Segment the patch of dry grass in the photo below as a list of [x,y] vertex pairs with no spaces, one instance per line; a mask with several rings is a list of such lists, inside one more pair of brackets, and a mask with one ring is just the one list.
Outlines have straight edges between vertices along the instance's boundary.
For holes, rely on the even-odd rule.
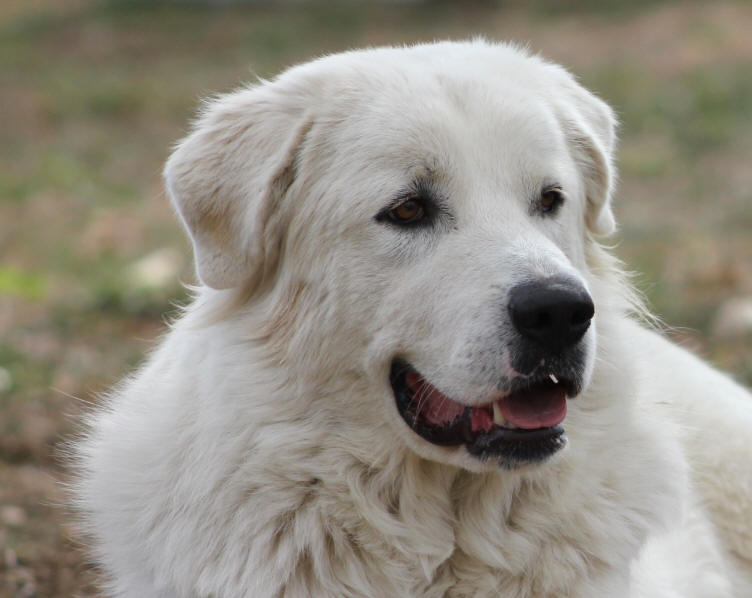
[[228,90],[257,74],[268,77],[286,65],[318,54],[356,46],[483,34],[492,38],[517,40],[566,65],[616,107],[623,121],[621,149],[622,180],[617,200],[623,238],[618,251],[634,268],[645,273],[642,285],[657,312],[678,329],[673,334],[747,381],[752,382],[752,338],[714,339],[709,334],[713,314],[726,298],[752,295],[752,121],[752,43],[752,6],[745,3],[636,3],[615,13],[596,1],[564,11],[553,1],[514,5],[434,2],[421,5],[330,4],[236,6],[210,9],[191,3],[138,4],[9,0],[0,18],[0,329],[0,596],[94,596],[93,573],[71,540],[72,525],[54,505],[65,501],[62,489],[53,482],[65,474],[55,453],[88,402],[138,363],[163,328],[161,315],[184,296],[177,281],[157,288],[132,283],[133,263],[161,248],[179,248],[184,258],[171,266],[185,282],[192,279],[189,250],[161,190],[160,169],[172,142],[181,136],[201,95]]

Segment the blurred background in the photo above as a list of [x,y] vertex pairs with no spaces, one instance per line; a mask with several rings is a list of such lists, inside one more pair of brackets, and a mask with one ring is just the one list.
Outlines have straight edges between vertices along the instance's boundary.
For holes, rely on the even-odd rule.
[[164,330],[164,320],[185,297],[180,283],[193,281],[189,247],[164,195],[159,172],[172,144],[183,135],[200,99],[318,55],[359,46],[485,35],[494,39],[519,41],[568,67],[616,109],[622,122],[619,159],[621,178],[615,204],[621,227],[616,253],[641,274],[635,279],[655,312],[671,327],[670,335],[749,384],[752,379],[752,4],[745,2],[562,1],[498,2],[405,1],[401,2],[103,2],[87,0],[0,0],[0,598],[95,596],[94,572],[74,540],[76,527],[59,506],[65,501],[63,444],[97,396],[141,361]]

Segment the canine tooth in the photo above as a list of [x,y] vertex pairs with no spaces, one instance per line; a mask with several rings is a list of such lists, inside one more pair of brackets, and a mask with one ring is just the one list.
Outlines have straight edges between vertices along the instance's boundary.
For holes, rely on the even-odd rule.
[[496,425],[507,425],[508,423],[504,417],[498,404],[495,400],[492,405],[493,409],[493,420]]
[[549,375],[550,379],[552,380],[554,384],[558,384],[559,382],[559,381],[556,376],[552,373],[550,374]]

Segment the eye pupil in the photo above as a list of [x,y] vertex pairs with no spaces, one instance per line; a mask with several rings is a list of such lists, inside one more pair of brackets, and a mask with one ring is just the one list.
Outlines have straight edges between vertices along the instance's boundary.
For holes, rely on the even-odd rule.
[[391,214],[394,219],[399,222],[406,222],[418,220],[423,216],[423,209],[421,205],[417,200],[409,199],[400,204],[391,211]]
[[563,199],[561,192],[557,189],[549,189],[542,192],[540,199],[540,205],[544,213],[545,212],[549,212],[557,208],[562,203]]

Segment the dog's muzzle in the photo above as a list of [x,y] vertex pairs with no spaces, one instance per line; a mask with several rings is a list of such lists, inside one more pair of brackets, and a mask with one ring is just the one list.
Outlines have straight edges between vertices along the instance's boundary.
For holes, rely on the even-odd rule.
[[574,279],[556,277],[518,285],[510,291],[508,305],[511,320],[518,337],[511,349],[511,365],[517,373],[500,384],[498,394],[485,404],[470,405],[450,398],[434,386],[404,359],[397,358],[391,363],[390,380],[400,415],[414,432],[433,444],[444,446],[464,445],[471,455],[484,459],[495,458],[502,467],[511,468],[544,461],[565,446],[566,440],[562,423],[566,415],[566,401],[580,393],[583,383],[587,350],[582,340],[590,325],[594,314],[594,305],[585,287]]

